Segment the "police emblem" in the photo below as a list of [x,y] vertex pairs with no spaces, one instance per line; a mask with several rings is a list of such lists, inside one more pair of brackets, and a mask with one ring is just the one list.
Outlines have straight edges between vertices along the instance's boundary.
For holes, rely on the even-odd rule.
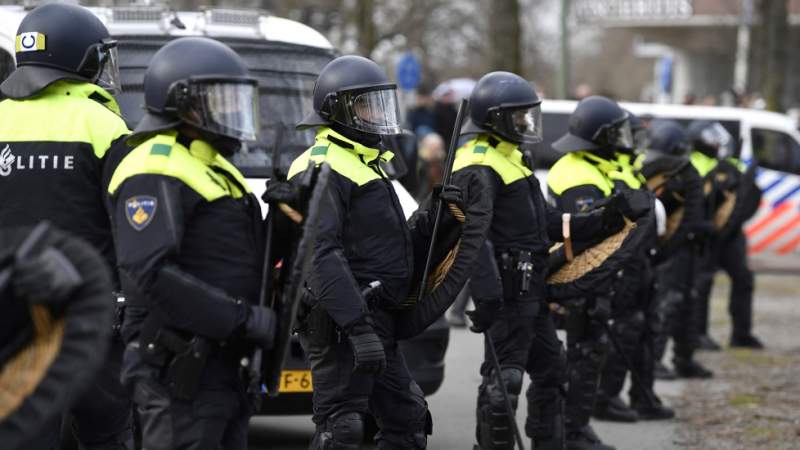
[[157,206],[157,198],[150,196],[135,196],[126,200],[126,216],[129,223],[135,230],[140,231],[144,229],[152,220],[155,214]]
[[590,197],[580,197],[576,199],[576,207],[579,212],[584,212],[589,211],[592,207],[594,203],[594,198]]

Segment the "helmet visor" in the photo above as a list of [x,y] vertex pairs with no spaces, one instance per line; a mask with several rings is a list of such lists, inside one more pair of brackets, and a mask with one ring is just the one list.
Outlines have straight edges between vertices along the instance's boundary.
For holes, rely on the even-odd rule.
[[593,142],[600,143],[614,149],[633,150],[634,146],[634,139],[629,120],[627,116],[625,118],[614,123],[605,125],[598,130],[593,139]]
[[395,89],[392,87],[383,89],[369,91],[356,94],[348,104],[350,110],[348,115],[352,118],[354,128],[363,132],[381,135],[396,135],[402,132],[400,125],[398,103]]
[[496,114],[492,115],[494,122],[493,127],[497,133],[515,143],[526,144],[535,144],[542,141],[542,118],[540,105],[533,105],[535,106],[515,109],[502,109]]
[[714,123],[714,124],[706,128],[701,132],[700,137],[704,144],[717,149],[717,157],[721,159],[727,158],[733,156],[734,152],[734,142],[730,133],[719,123]]
[[256,141],[259,121],[258,102],[258,89],[256,80],[247,79],[235,81],[213,80],[190,80],[187,93],[183,101],[178,102],[177,115],[187,123],[212,133],[244,141]]
[[114,46],[104,49],[98,48],[99,53],[98,58],[100,62],[101,68],[95,81],[97,85],[113,94],[117,94],[123,91],[121,85],[116,42]]

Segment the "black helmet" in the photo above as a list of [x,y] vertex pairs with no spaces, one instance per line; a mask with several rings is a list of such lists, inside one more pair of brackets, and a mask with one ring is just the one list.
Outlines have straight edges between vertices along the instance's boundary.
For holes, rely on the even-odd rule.
[[24,98],[33,96],[57,80],[73,80],[94,83],[111,91],[117,91],[119,87],[119,74],[116,55],[116,41],[111,38],[107,29],[95,15],[85,8],[75,5],[59,3],[52,3],[37,7],[24,17],[18,29],[15,42],[17,68],[3,83],[0,87],[4,95],[13,98]]
[[168,129],[183,123],[216,136],[222,136],[238,140],[255,140],[259,125],[257,80],[250,75],[242,59],[228,46],[218,41],[203,37],[185,37],[171,41],[154,54],[144,76],[144,88],[146,113],[135,129],[133,134],[146,133]]
[[688,157],[689,149],[689,138],[683,127],[673,120],[657,119],[652,122],[648,148],[641,173],[648,178],[659,173],[676,173],[690,162]]
[[628,114],[613,100],[600,96],[589,96],[580,101],[570,117],[568,133],[553,143],[552,147],[557,150],[563,152],[605,150],[610,151],[633,148],[633,139]]
[[688,135],[692,149],[705,154],[710,157],[723,159],[734,155],[735,145],[733,137],[719,122],[706,120],[696,120],[691,122],[688,128]]
[[313,105],[314,111],[305,118],[297,125],[298,129],[336,124],[357,132],[375,135],[395,135],[401,133],[395,83],[391,83],[383,69],[374,62],[361,56],[348,55],[339,57],[329,62],[321,71],[314,87]]
[[673,120],[660,119],[653,122],[650,135],[649,150],[657,151],[667,155],[680,157],[685,156],[689,153],[689,138],[683,127]]
[[498,71],[486,74],[476,84],[470,96],[470,114],[469,119],[462,129],[460,134],[493,133],[511,142],[518,144],[534,144],[542,141],[541,101],[530,83],[516,74]]

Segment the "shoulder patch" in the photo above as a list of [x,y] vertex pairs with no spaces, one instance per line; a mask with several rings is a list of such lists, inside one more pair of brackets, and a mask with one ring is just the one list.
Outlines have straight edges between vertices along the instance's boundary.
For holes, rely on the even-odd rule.
[[150,224],[156,212],[157,206],[157,198],[150,196],[135,196],[126,200],[126,216],[129,223],[135,230],[140,231],[142,230]]
[[487,151],[488,146],[475,146],[473,150],[473,153],[478,154],[485,154]]
[[158,155],[169,156],[173,147],[165,144],[157,143],[151,146],[150,153],[152,155]]
[[594,198],[589,196],[584,196],[576,198],[576,207],[577,211],[581,212],[585,212],[589,211],[592,207],[594,203]]

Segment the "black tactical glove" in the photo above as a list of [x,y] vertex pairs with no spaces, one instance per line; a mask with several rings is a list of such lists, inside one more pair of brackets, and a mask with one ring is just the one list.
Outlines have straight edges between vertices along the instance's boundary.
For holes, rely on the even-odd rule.
[[273,348],[277,321],[274,311],[270,308],[259,306],[248,305],[248,314],[244,326],[244,334],[246,339],[266,351]]
[[606,206],[615,209],[629,219],[634,221],[644,216],[650,212],[651,208],[651,203],[649,194],[642,190],[631,190],[627,189],[617,193],[610,197]]
[[281,181],[269,180],[266,184],[266,190],[262,196],[262,200],[267,203],[285,203],[291,205],[295,204],[298,200],[300,195],[300,189],[292,183],[287,181]]
[[471,311],[467,311],[464,313],[468,316],[472,323],[470,330],[476,333],[482,333],[489,329],[494,322],[496,320],[502,305],[502,301],[499,299],[474,299],[475,306],[475,310]]
[[453,204],[463,211],[465,207],[464,202],[462,189],[459,186],[450,184],[443,186],[440,184],[436,184],[433,189],[433,198],[438,198],[447,203]]
[[382,342],[375,332],[374,328],[370,324],[367,320],[359,320],[345,330],[354,354],[354,366],[353,370],[365,374],[377,374],[383,371],[386,367],[386,358]]
[[38,255],[16,261],[13,277],[13,287],[16,294],[26,299],[33,304],[42,304],[58,308],[82,284],[83,280],[77,269],[62,252],[54,248],[49,247]]

